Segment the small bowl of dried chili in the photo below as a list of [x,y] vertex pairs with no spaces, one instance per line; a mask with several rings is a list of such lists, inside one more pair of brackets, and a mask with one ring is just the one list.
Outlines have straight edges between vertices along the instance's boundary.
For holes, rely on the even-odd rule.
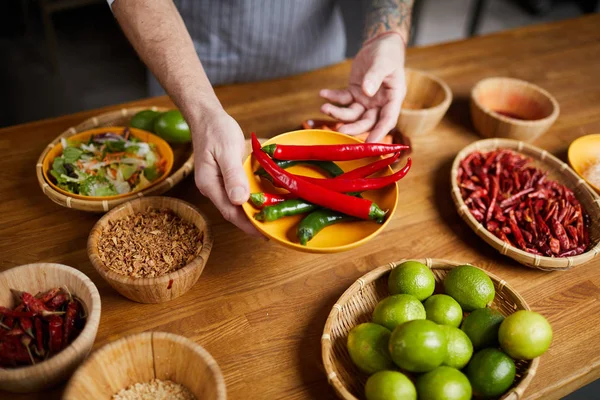
[[118,292],[131,300],[142,303],[161,303],[178,297],[189,291],[199,278],[212,249],[213,236],[207,219],[197,208],[186,202],[178,199],[160,196],[140,198],[120,205],[103,216],[92,229],[88,239],[87,250],[91,263],[101,276]]
[[85,274],[73,268],[61,264],[37,263],[15,267],[0,274],[0,390],[22,393],[39,391],[53,386],[68,378],[77,367],[87,356],[93,346],[99,325],[101,302],[97,288]]

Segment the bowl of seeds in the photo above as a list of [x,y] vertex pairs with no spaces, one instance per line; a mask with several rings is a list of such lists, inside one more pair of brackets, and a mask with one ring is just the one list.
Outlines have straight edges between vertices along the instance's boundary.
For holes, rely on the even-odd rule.
[[226,400],[226,390],[223,376],[218,365],[212,356],[201,346],[187,338],[167,332],[145,332],[124,337],[104,346],[92,354],[84,364],[75,372],[64,391],[63,400],[97,399],[127,400]]
[[161,303],[183,295],[194,285],[201,275],[212,248],[213,238],[208,221],[197,208],[181,200],[162,196],[140,198],[123,204],[110,211],[101,218],[92,229],[88,239],[87,250],[92,265],[107,282],[122,295],[134,301],[142,303]]

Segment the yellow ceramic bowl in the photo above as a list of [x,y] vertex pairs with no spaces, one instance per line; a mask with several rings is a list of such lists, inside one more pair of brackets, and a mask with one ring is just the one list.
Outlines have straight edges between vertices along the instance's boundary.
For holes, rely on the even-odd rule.
[[[131,136],[139,139],[144,142],[154,144],[159,155],[166,160],[165,172],[142,191],[160,182],[168,177],[173,166],[174,160],[174,155],[172,149],[168,143],[158,136],[144,130],[133,128],[129,128]],[[63,154],[63,148],[60,141],[50,149],[43,161],[42,167],[44,178],[51,187],[61,193],[74,198],[85,200],[109,200],[121,198],[128,196],[139,191],[138,190],[123,194],[112,196],[85,196],[68,192],[58,187],[50,177],[50,172],[52,164],[55,158]],[[68,140],[85,142],[91,137],[102,133],[111,132],[118,134],[122,133],[125,127],[103,127],[82,132],[69,137]]]
[[571,143],[568,150],[568,156],[569,162],[578,175],[580,176],[600,194],[600,186],[595,185],[586,179],[583,174],[592,164],[600,162],[600,134],[593,134],[580,137]]
[[[259,211],[249,202],[244,204],[243,208],[252,223],[266,236],[286,246],[302,251],[317,253],[330,253],[339,252],[355,248],[365,243],[377,235],[387,226],[395,211],[398,198],[397,185],[392,185],[378,190],[365,192],[362,196],[375,202],[384,210],[389,210],[386,220],[382,225],[372,221],[360,221],[339,223],[325,228],[310,241],[307,246],[303,246],[296,240],[296,227],[304,215],[286,217],[270,222],[263,222],[255,220],[253,216]],[[280,144],[311,145],[346,144],[363,143],[358,139],[332,131],[310,129],[288,132],[270,139],[264,145],[274,143]],[[275,188],[268,182],[254,175],[259,166],[252,156],[248,156],[244,164],[244,168],[249,179],[251,193],[260,192],[285,192],[285,190]],[[288,169],[291,173],[316,177],[326,177],[320,171],[309,166],[298,165]],[[336,162],[345,172],[375,161],[377,157],[342,162]],[[393,171],[389,168],[377,176],[389,175]]]

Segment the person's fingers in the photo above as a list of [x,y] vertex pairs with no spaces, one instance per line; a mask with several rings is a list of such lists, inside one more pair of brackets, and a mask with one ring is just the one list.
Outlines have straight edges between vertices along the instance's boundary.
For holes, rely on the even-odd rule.
[[377,120],[378,110],[376,109],[370,109],[365,112],[362,116],[360,120],[349,124],[344,124],[338,131],[345,134],[351,135],[355,135],[363,133],[370,130],[375,124]]
[[247,201],[249,197],[249,186],[248,179],[243,168],[241,159],[243,154],[245,144],[241,138],[241,142],[230,143],[221,150],[219,149],[215,150],[214,156],[219,168],[224,184],[225,190],[231,203],[235,205],[241,205]]
[[397,123],[401,105],[401,100],[394,99],[383,106],[379,115],[379,119],[367,139],[367,142],[372,143],[379,142]]
[[203,195],[209,198],[222,215],[224,219],[232,223],[245,232],[257,236],[262,236],[254,226],[250,222],[241,208],[232,204],[226,192],[222,181],[217,174],[216,165],[210,165],[206,163],[199,163],[196,169],[195,176],[196,186]]
[[348,105],[352,103],[353,99],[352,95],[348,89],[337,90],[327,89],[323,89],[318,93],[321,97],[333,103],[341,105]]
[[330,116],[338,120],[345,122],[351,122],[355,121],[361,117],[365,110],[364,106],[360,104],[355,102],[348,107],[339,107],[329,103],[323,104],[321,108],[321,112]]
[[369,97],[373,97],[379,90],[384,80],[393,70],[393,66],[387,65],[389,64],[385,58],[379,56],[374,58],[372,63],[363,78],[361,87],[364,94]]

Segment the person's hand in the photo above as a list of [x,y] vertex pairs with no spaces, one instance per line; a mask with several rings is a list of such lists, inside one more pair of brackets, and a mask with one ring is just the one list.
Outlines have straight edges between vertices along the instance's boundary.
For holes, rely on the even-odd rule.
[[319,95],[332,103],[325,103],[321,108],[322,112],[344,123],[338,132],[355,135],[371,130],[367,142],[378,142],[396,125],[402,103],[406,93],[406,87],[404,67],[405,45],[400,35],[393,33],[388,33],[367,42],[359,52],[353,61],[349,81],[349,87],[341,90],[322,89]]
[[242,166],[242,161],[245,145],[244,136],[237,122],[222,109],[214,113],[204,114],[201,118],[190,125],[192,131],[194,150],[195,172],[195,183],[200,192],[211,200],[226,220],[231,222],[247,233],[260,236],[260,234],[247,218],[240,205],[247,201],[249,197],[249,183]]

